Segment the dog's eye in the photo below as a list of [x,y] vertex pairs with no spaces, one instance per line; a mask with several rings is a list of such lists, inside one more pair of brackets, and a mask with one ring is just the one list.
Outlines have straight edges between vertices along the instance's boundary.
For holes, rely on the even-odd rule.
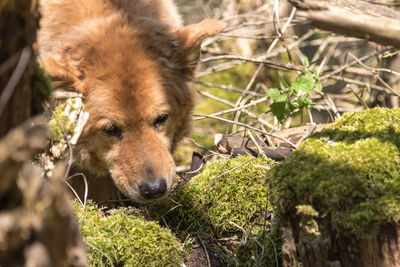
[[110,125],[112,126],[109,126],[105,128],[104,127],[104,132],[108,135],[114,137],[121,137],[122,133],[120,128],[119,127],[115,125]]
[[168,114],[162,114],[158,116],[157,117],[154,121],[153,124],[155,128],[158,128],[164,124],[168,118]]

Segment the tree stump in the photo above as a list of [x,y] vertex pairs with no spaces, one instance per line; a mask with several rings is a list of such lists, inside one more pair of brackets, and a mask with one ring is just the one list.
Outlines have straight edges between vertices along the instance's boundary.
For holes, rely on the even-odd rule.
[[390,109],[376,108],[353,113],[346,113],[339,120],[303,141],[299,147],[281,163],[274,166],[267,174],[267,180],[273,200],[277,207],[276,211],[283,234],[283,264],[288,267],[296,266],[313,267],[317,266],[346,267],[396,267],[400,266],[400,198],[400,172],[398,166],[400,158],[400,109]]
[[293,232],[291,228],[283,228],[284,236],[285,236],[283,246],[283,263],[285,267],[308,266],[319,267],[353,267],[357,266],[368,267],[391,266],[395,267],[400,266],[400,229],[399,225],[387,223],[382,225],[378,233],[373,237],[366,239],[362,239],[345,237],[339,233],[332,229],[324,229],[323,232],[330,232],[330,238],[318,238],[312,241],[295,246],[295,242],[299,242],[299,239],[293,236]]

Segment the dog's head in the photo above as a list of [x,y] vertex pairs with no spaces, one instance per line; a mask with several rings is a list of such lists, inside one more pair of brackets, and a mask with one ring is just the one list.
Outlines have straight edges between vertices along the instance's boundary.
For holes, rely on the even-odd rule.
[[145,202],[165,196],[171,188],[175,175],[175,165],[171,155],[176,143],[188,132],[195,94],[192,88],[195,67],[199,58],[201,38],[220,32],[225,24],[212,20],[207,20],[179,29],[172,29],[165,25],[149,19],[143,19],[136,22],[137,27],[133,28],[117,16],[104,19],[97,19],[75,28],[68,42],[57,57],[49,56],[41,59],[41,63],[54,79],[65,86],[71,86],[77,91],[83,94],[86,109],[90,117],[74,150],[74,160],[85,169],[98,174],[110,173],[116,185],[125,195],[138,202]]

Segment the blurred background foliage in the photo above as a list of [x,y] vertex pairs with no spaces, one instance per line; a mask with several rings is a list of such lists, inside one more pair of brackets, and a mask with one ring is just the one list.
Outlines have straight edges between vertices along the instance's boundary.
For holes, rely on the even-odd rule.
[[[239,111],[216,115],[221,118],[255,127],[266,132],[302,125],[312,122],[320,123],[331,122],[345,112],[361,110],[377,106],[388,107],[398,107],[400,76],[395,70],[399,70],[400,62],[398,52],[389,50],[377,44],[316,29],[305,20],[296,17],[296,11],[287,1],[269,0],[198,0],[192,1],[178,0],[177,3],[186,24],[195,23],[206,17],[227,21],[228,26],[221,34],[203,41],[202,50],[202,61],[198,68],[196,87],[199,97],[195,112],[192,137],[184,142],[175,154],[177,165],[187,165],[190,160],[190,152],[194,149],[212,156],[208,149],[214,150],[214,135],[218,133],[233,135],[246,136],[248,129],[214,118],[204,118],[201,114],[209,115],[229,109],[240,107],[268,96],[269,88],[278,88],[285,90],[300,76],[302,70],[317,71],[321,77],[320,84],[323,89],[320,93],[314,89],[310,97],[313,103],[297,116],[289,116],[280,122],[269,109],[274,100],[269,99]],[[397,1],[378,1],[382,4],[397,7]],[[281,64],[284,66],[275,66],[269,62]],[[287,101],[294,101],[293,97]]]

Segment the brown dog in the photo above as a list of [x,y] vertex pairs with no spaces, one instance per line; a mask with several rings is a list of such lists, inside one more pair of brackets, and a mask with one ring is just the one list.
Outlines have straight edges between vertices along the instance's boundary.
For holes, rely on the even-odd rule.
[[[111,176],[117,188],[130,198],[138,202],[146,202],[165,196],[171,188],[175,175],[175,165],[171,154],[176,144],[189,130],[194,99],[193,80],[195,68],[199,58],[201,38],[218,33],[225,27],[224,23],[212,20],[205,20],[197,24],[182,27],[180,18],[171,0],[40,0],[42,16],[38,38],[39,56],[40,63],[59,87],[80,92],[84,97],[84,103],[90,117],[74,150],[74,159],[79,167],[99,176]],[[88,188],[93,191],[102,189]]]

